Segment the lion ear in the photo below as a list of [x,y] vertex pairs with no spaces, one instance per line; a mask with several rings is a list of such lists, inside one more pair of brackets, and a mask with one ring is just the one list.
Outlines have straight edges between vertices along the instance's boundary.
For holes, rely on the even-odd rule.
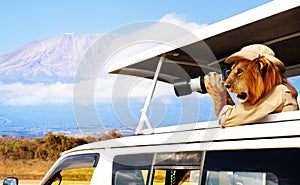
[[262,57],[261,56],[258,60],[258,68],[262,75],[263,76],[266,74],[268,66],[268,64],[264,58]]

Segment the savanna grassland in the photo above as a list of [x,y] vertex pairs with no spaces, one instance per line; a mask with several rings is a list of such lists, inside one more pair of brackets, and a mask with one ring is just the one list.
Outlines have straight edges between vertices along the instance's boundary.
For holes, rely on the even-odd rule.
[[[0,137],[0,179],[4,179],[6,177],[11,176],[19,178],[21,183],[27,180],[41,180],[46,173],[49,169],[59,157],[61,152],[65,151],[77,146],[91,142],[121,137],[118,131],[114,129],[110,132],[104,133],[99,136],[95,137],[80,138],[67,136],[64,134],[54,134],[50,132],[46,134],[43,138],[29,138],[7,137]],[[83,172],[83,176],[75,176],[69,173],[69,178],[73,180],[76,179],[81,180],[85,178]]]

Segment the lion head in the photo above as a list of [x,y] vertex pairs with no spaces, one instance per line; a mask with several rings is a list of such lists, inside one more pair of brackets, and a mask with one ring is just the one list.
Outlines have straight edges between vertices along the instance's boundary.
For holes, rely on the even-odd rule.
[[265,57],[261,56],[253,60],[249,60],[241,59],[243,60],[238,60],[232,65],[230,74],[224,84],[227,89],[233,93],[237,94],[237,99],[242,103],[249,102],[250,104],[254,104],[265,94],[272,90],[274,86],[286,82],[284,74],[282,74],[279,68],[271,62]]

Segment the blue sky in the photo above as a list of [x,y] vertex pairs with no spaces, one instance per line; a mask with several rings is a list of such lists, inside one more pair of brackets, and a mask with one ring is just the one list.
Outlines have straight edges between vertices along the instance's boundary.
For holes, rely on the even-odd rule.
[[115,28],[133,22],[148,20],[158,20],[167,14],[174,13],[185,16],[188,22],[193,22],[200,25],[205,24],[211,24],[218,21],[232,16],[260,5],[268,2],[271,0],[240,1],[236,0],[212,0],[208,1],[192,0],[164,0],[166,1],[156,0],[147,1],[139,0],[112,0],[108,1],[92,0],[53,0],[49,1],[29,0],[24,1],[14,0],[2,0],[0,3],[0,20],[1,24],[0,37],[0,55],[10,52],[18,48],[27,43],[54,35],[72,32],[73,33],[106,33]]

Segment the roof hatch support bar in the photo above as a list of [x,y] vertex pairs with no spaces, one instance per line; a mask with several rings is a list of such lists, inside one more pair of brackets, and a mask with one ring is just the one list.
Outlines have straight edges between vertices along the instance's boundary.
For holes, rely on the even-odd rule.
[[152,84],[150,88],[150,90],[147,96],[144,106],[141,110],[141,116],[137,127],[135,132],[138,136],[138,134],[143,134],[143,129],[144,123],[146,124],[147,128],[151,130],[150,132],[153,133],[152,127],[146,114],[148,110],[154,93],[156,88],[156,83],[157,85],[158,78],[162,65],[166,59],[166,54],[164,54],[160,56],[160,59],[157,66],[153,79]]

